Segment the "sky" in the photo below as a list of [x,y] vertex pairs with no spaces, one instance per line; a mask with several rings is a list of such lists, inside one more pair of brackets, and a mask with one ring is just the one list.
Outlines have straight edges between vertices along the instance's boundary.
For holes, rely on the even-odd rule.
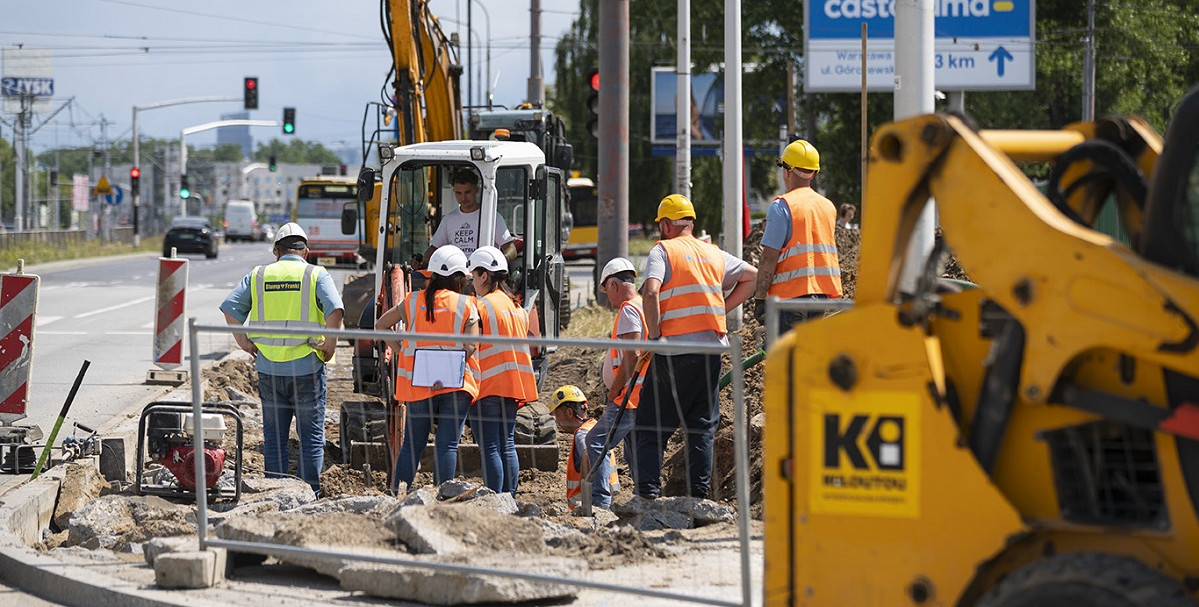
[[[202,97],[232,97],[238,101],[198,103],[138,111],[140,137],[177,139],[182,128],[219,120],[222,114],[242,111],[243,77],[259,77],[260,105],[249,117],[256,120],[281,120],[283,107],[296,107],[296,138],[320,142],[334,151],[360,148],[362,118],[367,101],[377,101],[392,61],[379,24],[379,0],[211,0],[187,2],[171,0],[0,0],[0,47],[51,50],[54,85],[51,112],[73,97],[73,102],[35,132],[30,143],[34,151],[87,145],[107,139],[130,141],[133,107],[164,101]],[[490,41],[490,71],[495,103],[512,106],[526,99],[530,66],[530,0],[471,0],[475,63],[471,73],[477,98],[482,99],[479,79],[487,80],[487,48]],[[553,84],[553,50],[578,14],[578,3],[541,0],[542,68],[546,85]],[[447,33],[458,32],[462,41],[461,60],[466,67],[467,0],[429,0],[429,5]],[[277,127],[251,127],[256,143],[285,138]],[[203,147],[216,144],[215,130],[187,136],[188,144]],[[11,142],[13,114],[0,114],[0,135]],[[36,116],[33,127],[44,124],[46,113]],[[468,80],[464,74],[461,87],[465,98]]]

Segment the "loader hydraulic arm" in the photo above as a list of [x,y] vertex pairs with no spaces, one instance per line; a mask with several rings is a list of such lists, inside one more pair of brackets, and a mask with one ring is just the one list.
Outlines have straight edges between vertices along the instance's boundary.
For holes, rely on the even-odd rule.
[[425,0],[383,0],[385,35],[393,56],[395,103],[398,122],[398,143],[404,145],[429,141],[441,141],[461,138],[463,130],[458,80],[461,70],[456,54]]
[[[863,239],[857,298],[858,304],[899,302],[899,276],[918,215],[930,198],[935,199],[946,245],[987,297],[1012,315],[1026,330],[1017,393],[1030,403],[1046,403],[1064,367],[1082,353],[1099,347],[1134,353],[1169,368],[1192,369],[1199,365],[1199,286],[1193,278],[1149,262],[1110,237],[1073,222],[1046,199],[1009,158],[953,116],[927,115],[887,125],[874,135],[863,225],[870,235]],[[926,300],[931,294],[917,293],[911,301]]]

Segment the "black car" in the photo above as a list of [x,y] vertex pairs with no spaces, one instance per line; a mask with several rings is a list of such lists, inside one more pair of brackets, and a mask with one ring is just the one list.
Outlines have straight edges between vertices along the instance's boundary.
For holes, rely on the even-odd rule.
[[209,220],[199,217],[176,217],[171,223],[163,239],[163,257],[170,257],[171,249],[175,248],[177,253],[203,253],[207,258],[212,259],[218,257],[219,239]]

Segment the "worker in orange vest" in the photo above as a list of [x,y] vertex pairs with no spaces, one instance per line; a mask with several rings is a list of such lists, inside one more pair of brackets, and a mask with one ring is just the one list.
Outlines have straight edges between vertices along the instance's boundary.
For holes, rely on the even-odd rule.
[[[644,378],[644,371],[636,368],[639,351],[612,348],[604,359],[602,377],[607,388],[607,404],[597,423],[587,434],[587,452],[590,465],[595,467],[606,447],[610,450],[623,440],[625,458],[632,472],[636,470],[632,433]],[[608,303],[617,309],[611,333],[611,339],[645,340],[647,335],[642,298],[636,291],[636,270],[628,259],[617,257],[606,263],[600,274],[600,285],[607,297]],[[597,474],[592,480],[592,503],[594,507],[610,509],[612,498],[609,482]],[[636,373],[637,377],[631,390],[627,386]]]
[[[497,493],[506,492],[515,494],[518,482],[519,464],[515,446],[515,424],[518,407],[539,398],[528,344],[480,344],[476,354],[481,374],[477,401],[471,409],[470,423],[480,449],[484,484]],[[530,334],[528,313],[515,303],[514,296],[507,284],[508,265],[503,253],[496,247],[484,246],[473,252],[467,263],[471,273],[480,321],[480,334],[486,336],[524,338]]]
[[[835,234],[839,212],[834,204],[810,187],[820,169],[818,150],[806,140],[797,140],[787,146],[776,164],[784,171],[783,179],[788,191],[773,201],[767,212],[755,298],[754,315],[761,324],[764,320],[766,295],[786,299],[800,299],[817,300],[841,297],[843,293]],[[786,312],[779,320],[780,331],[784,331],[795,323],[818,316],[823,312]]]
[[[564,385],[556,390],[551,399],[549,410],[561,431],[574,433],[567,460],[566,483],[567,506],[573,511],[582,501],[582,489],[581,480],[589,472],[589,464],[585,456],[589,432],[595,427],[596,420],[587,418],[587,400],[581,389],[572,385]],[[615,464],[614,454],[610,451],[607,457],[602,459],[601,467],[594,475],[608,485],[607,492],[612,495],[620,490],[619,479]]]
[[[395,398],[406,404],[403,444],[397,457],[392,491],[398,493],[401,481],[407,489],[413,481],[432,426],[436,420],[434,480],[438,485],[454,477],[457,465],[457,446],[471,404],[478,395],[480,368],[474,355],[475,345],[416,339],[404,339],[399,343],[387,342],[399,350]],[[454,245],[446,245],[435,250],[429,259],[430,281],[424,290],[409,293],[400,304],[386,311],[376,323],[376,329],[387,330],[402,322],[411,333],[479,335],[479,318],[473,297],[462,294],[467,284],[467,256]]]
[[[690,199],[673,193],[660,201],[656,219],[662,238],[647,255],[642,293],[648,339],[664,339],[673,343],[727,344],[726,316],[752,295],[758,273],[752,265],[692,236],[696,214]],[[707,498],[713,463],[713,441],[719,418],[719,382],[721,362],[719,354],[655,354],[650,361],[637,412],[636,438],[637,494],[650,500],[659,496],[661,463],[667,441],[681,423],[685,433],[689,496]]]

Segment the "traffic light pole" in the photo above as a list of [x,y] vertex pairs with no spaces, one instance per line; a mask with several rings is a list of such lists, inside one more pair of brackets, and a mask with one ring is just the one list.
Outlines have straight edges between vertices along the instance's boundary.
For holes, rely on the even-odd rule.
[[[186,136],[192,134],[226,126],[268,126],[279,127],[282,123],[278,121],[238,119],[234,120],[228,120],[216,121],[184,128],[180,132],[180,175],[187,175],[187,163],[188,155],[186,143]],[[181,216],[186,216],[186,198],[181,201]]]
[[[198,97],[164,101],[138,106],[133,106],[132,111],[133,166],[140,169],[140,146],[138,124],[138,115],[140,111],[185,104],[211,102],[217,102],[240,101],[242,99],[235,97]],[[139,187],[131,192],[133,211],[133,245],[136,249],[140,244],[139,212],[140,200]]]

